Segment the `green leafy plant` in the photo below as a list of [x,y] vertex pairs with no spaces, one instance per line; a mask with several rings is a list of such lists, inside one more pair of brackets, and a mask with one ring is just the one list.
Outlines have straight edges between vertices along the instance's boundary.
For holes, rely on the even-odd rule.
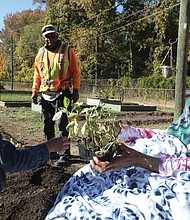
[[103,99],[115,99],[116,97],[116,85],[114,80],[112,79],[108,79],[106,84],[101,86],[101,88],[97,94],[97,97]]
[[[118,141],[117,136],[121,128],[121,123],[117,120],[117,116],[114,112],[109,109],[104,107],[104,103],[97,106],[82,108],[82,103],[74,103],[71,111],[68,110],[68,108],[70,101],[67,97],[64,100],[64,107],[60,108],[58,112],[54,116],[53,120],[57,120],[61,117],[62,113],[66,113],[68,118],[69,122],[67,126],[67,129],[69,133],[69,138],[76,138],[78,142],[84,145],[88,149],[92,150],[97,155],[101,157],[105,155],[108,151],[114,153],[117,149],[117,145]],[[80,116],[85,119],[83,123],[79,123]]]

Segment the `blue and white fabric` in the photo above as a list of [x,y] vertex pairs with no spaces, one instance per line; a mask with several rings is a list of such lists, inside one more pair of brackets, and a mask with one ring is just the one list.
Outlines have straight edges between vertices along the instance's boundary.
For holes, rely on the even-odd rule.
[[[114,171],[100,174],[93,170],[90,165],[86,165],[75,173],[64,186],[58,196],[54,205],[47,215],[46,220],[111,220],[158,220],[162,219],[167,220],[190,220],[190,171],[178,171],[176,170],[168,176],[163,176],[160,174],[154,173],[142,168],[136,167],[128,167],[124,168],[119,171]],[[139,139],[133,147],[142,152],[154,156],[159,156],[163,154],[170,155],[177,157],[186,153],[186,148],[179,139],[171,135],[166,134],[162,135],[157,134],[146,142],[145,139]]]

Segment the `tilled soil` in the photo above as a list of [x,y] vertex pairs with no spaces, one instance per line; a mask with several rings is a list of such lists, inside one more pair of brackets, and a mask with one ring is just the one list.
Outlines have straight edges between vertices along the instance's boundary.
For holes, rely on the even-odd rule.
[[[7,184],[0,196],[0,220],[43,220],[55,201],[57,195],[68,179],[79,169],[86,164],[78,155],[78,152],[76,146],[72,144],[72,157],[69,164],[66,166],[57,168],[47,164],[36,169],[12,174],[7,174]],[[1,109],[0,112],[1,115],[0,120],[0,133],[7,139],[12,138],[16,144],[18,142],[27,145],[32,145],[43,141],[43,134],[40,128],[34,127],[30,122],[31,118],[29,117],[21,120],[17,117],[15,117],[17,109],[13,111],[9,111],[9,109]],[[128,112],[118,114],[118,118],[122,120],[125,123],[129,123],[133,126],[165,129],[173,120],[173,113],[157,112]],[[32,119],[34,124],[40,121],[40,114],[38,113]],[[27,111],[31,112],[28,108]]]

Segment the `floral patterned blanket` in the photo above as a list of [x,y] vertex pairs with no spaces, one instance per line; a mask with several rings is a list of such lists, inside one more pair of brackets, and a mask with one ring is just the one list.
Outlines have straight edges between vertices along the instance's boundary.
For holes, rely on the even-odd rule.
[[[124,168],[119,171],[108,172],[103,174],[100,174],[93,170],[90,165],[86,165],[75,173],[64,186],[58,196],[54,205],[47,215],[46,220],[64,219],[73,220],[93,220],[129,220],[136,219],[157,220],[161,219],[168,220],[190,220],[190,171],[178,171],[176,170],[168,176],[163,176],[160,174],[154,173],[142,168],[132,166]],[[158,134],[147,141],[144,139],[138,139],[138,143],[134,147],[144,153],[155,156],[159,156],[161,154],[168,154],[177,157],[186,153],[186,148],[179,139],[171,135],[166,134],[162,135]]]

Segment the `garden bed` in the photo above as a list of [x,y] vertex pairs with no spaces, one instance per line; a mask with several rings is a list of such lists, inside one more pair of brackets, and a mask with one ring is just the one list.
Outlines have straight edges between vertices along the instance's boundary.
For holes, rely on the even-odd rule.
[[0,107],[4,107],[2,108],[9,107],[30,107],[31,106],[31,102],[23,101],[0,101]]
[[152,105],[140,105],[136,103],[130,103],[132,102],[127,103],[127,102],[124,103],[119,100],[109,99],[101,99],[91,98],[87,98],[87,105],[99,105],[100,103],[104,103],[105,107],[118,112],[127,111],[155,111],[157,110],[156,106]]

